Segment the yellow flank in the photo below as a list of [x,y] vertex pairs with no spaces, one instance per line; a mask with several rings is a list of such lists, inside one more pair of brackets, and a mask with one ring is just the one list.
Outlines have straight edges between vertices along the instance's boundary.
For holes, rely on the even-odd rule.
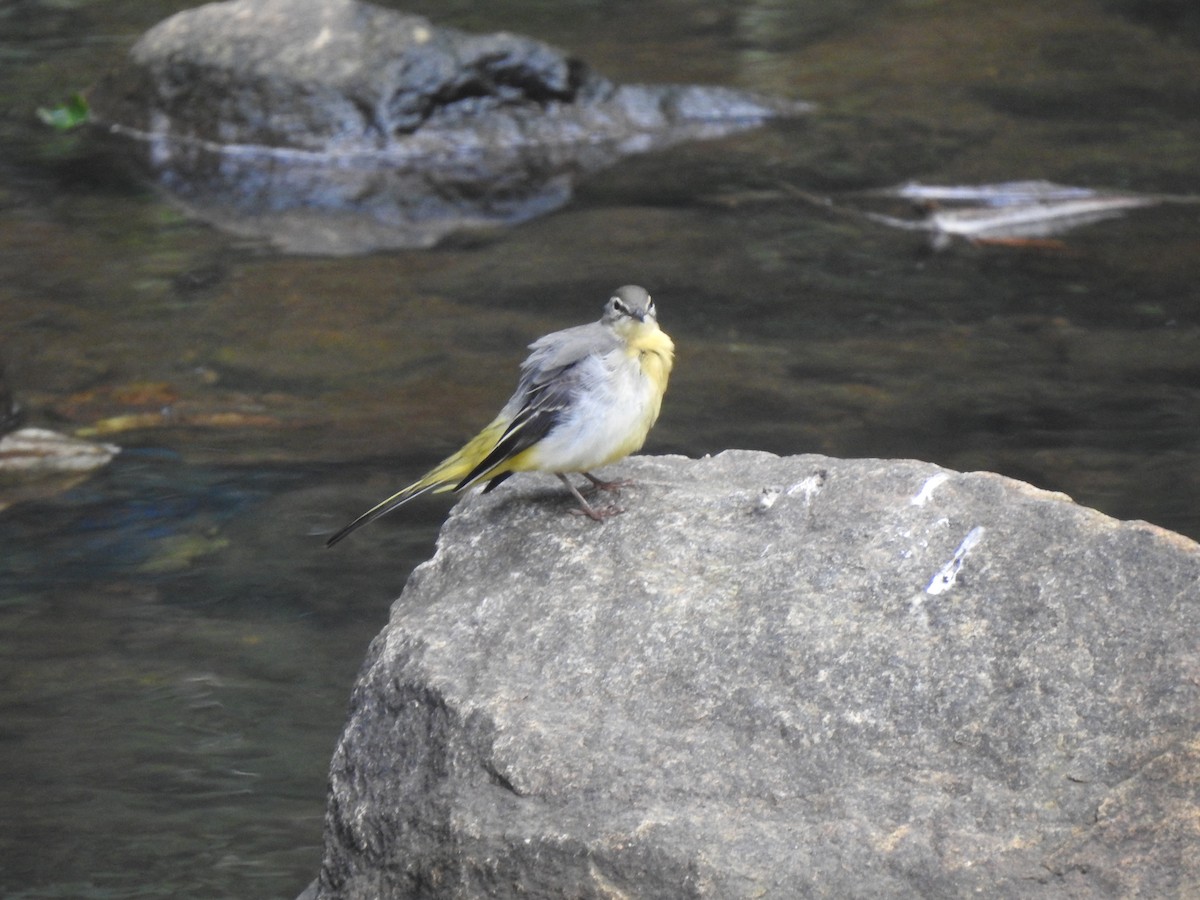
[[565,477],[565,473],[581,472],[599,486],[611,487],[590,474],[589,470],[614,462],[640,449],[658,417],[674,359],[674,342],[658,327],[654,303],[644,288],[628,285],[613,292],[598,323],[566,329],[546,336],[531,344],[532,353],[522,367],[521,383],[500,414],[470,441],[420,479],[368,510],[328,540],[330,546],[352,531],[425,492],[437,493],[464,488],[516,472],[539,470],[558,474],[582,506],[580,511],[597,520],[621,511],[616,509],[595,510]]
[[600,462],[596,464],[597,468],[619,460],[641,449],[660,412],[662,401],[673,365],[674,345],[670,337],[660,330],[656,323],[652,321],[648,323],[640,323],[628,341],[627,352],[631,357],[636,356],[641,373],[651,386],[647,403],[634,427],[630,429],[625,440]]
[[493,477],[509,472],[537,471],[540,467],[536,464],[536,445],[521,452],[506,460],[479,479],[479,482],[489,480]]
[[[402,492],[415,492],[425,489],[432,489],[432,493],[441,493],[452,489],[476,467],[495,447],[508,425],[508,419],[498,416],[486,427],[457,452],[442,462],[421,479]],[[500,474],[501,469],[493,474]]]

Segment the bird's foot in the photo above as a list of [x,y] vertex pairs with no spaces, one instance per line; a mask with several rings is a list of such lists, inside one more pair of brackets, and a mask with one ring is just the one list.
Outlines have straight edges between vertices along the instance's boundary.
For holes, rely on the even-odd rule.
[[624,487],[630,486],[634,484],[633,479],[622,479],[610,481],[603,480],[587,472],[580,473],[591,482],[591,486],[584,490],[590,493],[599,490],[613,492],[617,491]]
[[572,508],[568,511],[574,515],[580,515],[587,516],[597,522],[601,522],[606,519],[623,513],[624,509],[616,506],[602,507],[598,508],[586,503],[584,506]]
[[[595,521],[599,522],[609,517],[622,513],[623,509],[616,506],[597,508],[589,504],[577,487],[562,473],[557,473],[560,479],[579,503],[579,507],[571,510],[572,514],[586,515]],[[601,481],[588,474],[584,473],[595,485],[593,491],[611,483]]]

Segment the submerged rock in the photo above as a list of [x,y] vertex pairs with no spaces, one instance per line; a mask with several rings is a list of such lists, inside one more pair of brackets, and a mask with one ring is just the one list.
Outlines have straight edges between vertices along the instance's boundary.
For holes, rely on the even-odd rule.
[[0,437],[0,473],[18,473],[24,476],[90,471],[107,465],[120,450],[116,445],[95,443],[39,428],[23,428]]
[[323,868],[305,898],[511,897],[1076,896],[1188,896],[1200,892],[1200,866],[1194,853],[1200,686],[1195,636],[1200,630],[1200,546],[1145,523],[1122,523],[1025,484],[987,473],[960,474],[924,463],[729,452],[707,459],[637,458],[620,465],[625,513],[600,525],[564,514],[569,501],[552,477],[518,476],[490,495],[467,498],[451,513],[433,559],[417,569],[368,654],[331,767]]
[[[1042,180],[1030,180],[973,185],[927,185],[916,182],[853,194],[849,206],[831,197],[823,196],[785,185],[786,194],[826,210],[907,231],[925,232],[934,250],[944,250],[958,239],[975,244],[997,244],[1021,247],[1032,246],[1084,226],[1120,217],[1131,211],[1163,204],[1200,204],[1200,197],[1186,195],[1142,194],[1127,191],[1069,186]],[[855,204],[881,199],[902,202],[897,215],[858,209]]]
[[574,178],[628,155],[691,139],[714,137],[757,126],[770,117],[803,113],[808,105],[717,87],[616,85],[569,56],[536,40],[505,33],[476,36],[355,0],[231,0],[181,12],[149,30],[132,49],[126,66],[97,85],[90,98],[93,121],[115,134],[134,140],[159,183],[201,215],[235,231],[268,235],[287,250],[349,253],[381,246],[424,246],[463,226],[524,220],[565,203]]
[[911,183],[875,192],[878,196],[890,196],[923,206],[924,215],[917,219],[903,218],[869,212],[865,214],[870,220],[901,229],[928,232],[934,249],[944,249],[955,237],[978,243],[1025,242],[1064,234],[1076,228],[1119,217],[1129,211],[1168,202],[1196,203],[1197,199],[1068,186],[1045,181],[1019,181],[995,184],[946,186]]
[[25,427],[0,436],[0,511],[16,503],[61,493],[75,486],[96,470],[108,465],[121,449],[114,445],[91,442],[45,429]]

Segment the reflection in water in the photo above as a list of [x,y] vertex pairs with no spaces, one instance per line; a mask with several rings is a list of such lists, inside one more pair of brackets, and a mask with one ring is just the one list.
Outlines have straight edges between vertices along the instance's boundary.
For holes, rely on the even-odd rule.
[[114,128],[157,185],[186,212],[237,236],[265,240],[284,253],[350,255],[388,249],[430,247],[454,232],[518,224],[553,211],[568,202],[580,177],[612,165],[630,153],[660,149],[686,139],[712,138],[749,127],[750,120],[737,123],[700,122],[674,127],[668,137],[644,133],[622,141],[598,141],[568,146],[527,147],[509,151],[476,151],[445,160],[391,159],[388,153],[332,158],[324,154],[192,144]]
[[478,162],[497,176],[489,183],[479,184],[473,167],[391,165],[364,161],[334,166],[320,160],[306,161],[264,153],[235,156],[221,150],[191,155],[185,163],[177,153],[152,168],[167,196],[189,213],[234,235],[268,240],[276,249],[291,253],[358,254],[384,249],[430,247],[449,234],[459,231],[516,224],[552,210],[568,202],[577,173],[569,168],[549,169],[540,178],[518,169],[506,173],[499,163]]

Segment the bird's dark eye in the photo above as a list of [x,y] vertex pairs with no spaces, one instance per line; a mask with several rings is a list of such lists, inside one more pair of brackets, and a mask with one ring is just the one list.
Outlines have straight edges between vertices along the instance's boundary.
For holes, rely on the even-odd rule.
[[626,304],[618,298],[614,297],[613,300],[614,309],[623,315],[630,316],[631,314],[630,310]]

